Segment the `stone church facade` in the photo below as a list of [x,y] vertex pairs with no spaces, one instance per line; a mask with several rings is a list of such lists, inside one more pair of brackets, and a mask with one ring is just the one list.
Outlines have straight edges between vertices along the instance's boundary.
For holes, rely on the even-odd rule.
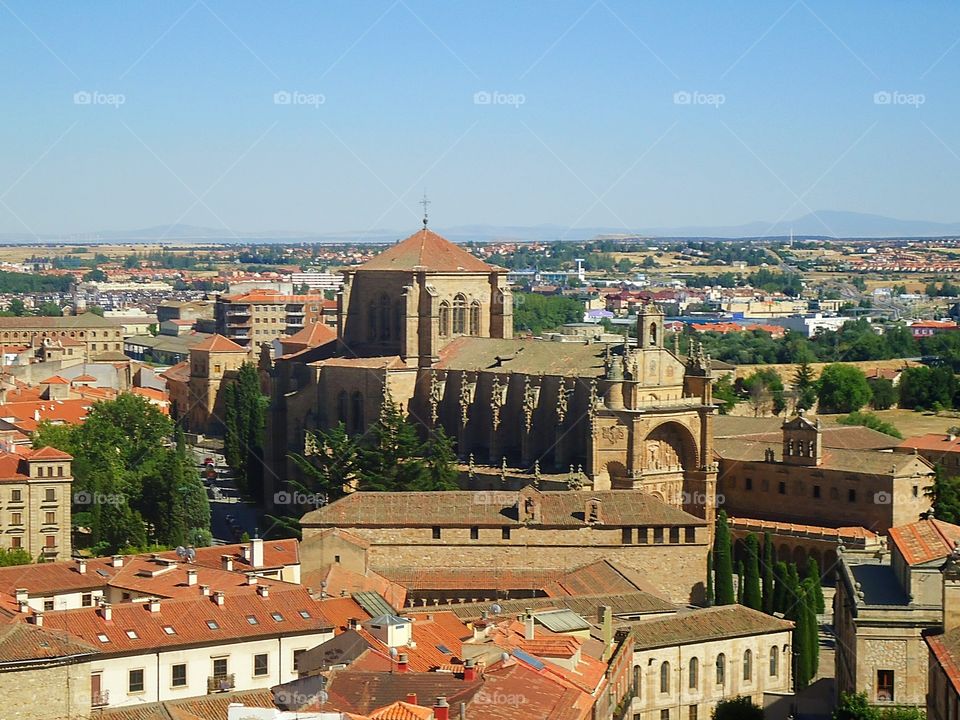
[[[427,432],[441,426],[456,442],[457,453],[463,461],[502,469],[515,477],[576,472],[576,485],[597,490],[637,490],[709,522],[713,520],[717,470],[712,447],[712,404],[710,359],[695,351],[686,360],[664,345],[664,316],[654,304],[639,308],[636,340],[620,344],[555,342],[513,338],[513,301],[503,269],[490,266],[425,227],[362,266],[345,271],[345,284],[338,300],[338,337],[326,344],[277,358],[270,369],[271,407],[268,423],[268,461],[294,478],[298,470],[288,454],[305,452],[306,432],[343,423],[351,433],[362,434],[377,417],[385,400],[396,402]],[[268,501],[276,489],[267,487]]]

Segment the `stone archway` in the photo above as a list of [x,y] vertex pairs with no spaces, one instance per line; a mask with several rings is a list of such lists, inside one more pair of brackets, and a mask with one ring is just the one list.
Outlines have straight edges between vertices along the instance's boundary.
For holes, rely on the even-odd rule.
[[691,470],[697,468],[697,447],[695,439],[688,428],[675,421],[668,421],[658,425],[650,431],[641,443],[636,459],[639,469],[645,472],[662,472]]

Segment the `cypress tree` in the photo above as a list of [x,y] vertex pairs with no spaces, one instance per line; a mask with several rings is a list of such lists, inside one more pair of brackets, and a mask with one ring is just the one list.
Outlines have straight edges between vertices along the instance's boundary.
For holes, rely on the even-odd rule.
[[744,604],[744,564],[742,560],[737,562],[737,589],[736,600],[737,604]]
[[787,605],[787,594],[788,574],[787,563],[783,561],[778,561],[774,567],[774,593],[773,608],[775,612],[784,613]]
[[787,580],[785,584],[786,591],[784,598],[784,615],[786,619],[796,621],[799,613],[800,593],[800,583],[795,563],[787,563]]
[[717,605],[725,605],[734,604],[735,598],[733,583],[733,570],[730,533],[727,518],[725,511],[721,510],[718,514],[717,518],[714,551],[715,577],[715,601]]
[[745,543],[745,553],[743,604],[755,610],[760,610],[762,606],[761,586],[759,562],[759,542],[757,536],[752,533],[747,536]]
[[768,614],[773,614],[775,607],[774,603],[775,599],[774,586],[774,553],[773,542],[770,532],[764,534],[764,543],[763,548],[764,554],[762,568],[762,603],[763,611]]
[[714,574],[713,551],[709,550],[707,554],[706,598],[705,599],[707,608],[713,605],[715,601],[714,588]]
[[816,613],[821,614],[825,613],[825,602],[823,594],[820,574],[818,564],[814,558],[810,556],[807,561],[806,576],[811,583],[811,587],[813,592],[814,606]]
[[793,615],[794,627],[792,634],[792,643],[796,658],[796,664],[794,678],[796,689],[801,690],[807,687],[809,680],[809,670],[811,662],[809,650],[808,613],[805,606],[805,598],[797,597],[791,609]]

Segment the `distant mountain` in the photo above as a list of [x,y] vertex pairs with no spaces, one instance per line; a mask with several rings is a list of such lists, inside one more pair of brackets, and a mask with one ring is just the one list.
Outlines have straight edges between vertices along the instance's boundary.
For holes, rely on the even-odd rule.
[[[960,236],[960,223],[942,223],[919,220],[905,220],[878,215],[836,210],[821,210],[787,221],[771,222],[759,221],[733,226],[693,226],[624,228],[611,226],[572,228],[555,224],[543,224],[530,226],[464,225],[434,228],[455,242],[485,241],[584,241],[599,237],[696,238],[768,238],[794,236],[850,238],[890,238]],[[27,243],[31,242],[62,243],[189,241],[229,242],[349,242],[392,243],[409,235],[415,228],[400,230],[384,229],[316,233],[284,231],[234,233],[225,229],[176,224],[129,230],[108,230],[87,234],[33,236],[16,233],[0,234],[0,243]]]

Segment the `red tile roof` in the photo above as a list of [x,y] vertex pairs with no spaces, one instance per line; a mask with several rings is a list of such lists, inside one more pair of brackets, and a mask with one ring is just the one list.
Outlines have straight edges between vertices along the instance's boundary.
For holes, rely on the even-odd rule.
[[940,665],[953,687],[953,693],[960,693],[960,630],[955,629],[949,632],[937,635],[925,636],[925,640],[936,660]]
[[399,270],[403,271],[424,270],[430,272],[493,272],[495,268],[477,258],[469,252],[428,229],[423,228],[404,240],[388,248],[354,271],[377,270]]
[[927,433],[927,434],[911,437],[906,439],[897,446],[900,448],[913,449],[920,451],[939,451],[945,454],[951,452],[960,452],[960,437],[941,433]]
[[228,338],[218,334],[215,334],[190,347],[190,351],[211,352],[238,352],[247,353],[247,349],[239,345]]
[[890,528],[888,532],[889,539],[898,549],[908,565],[916,565],[945,558],[960,540],[960,527],[937,519],[925,519],[909,524]]
[[30,453],[27,457],[31,460],[72,460],[73,456],[51,446],[45,446]]
[[58,375],[55,375],[40,381],[40,384],[53,385],[51,384],[66,385],[70,385],[69,381]]

